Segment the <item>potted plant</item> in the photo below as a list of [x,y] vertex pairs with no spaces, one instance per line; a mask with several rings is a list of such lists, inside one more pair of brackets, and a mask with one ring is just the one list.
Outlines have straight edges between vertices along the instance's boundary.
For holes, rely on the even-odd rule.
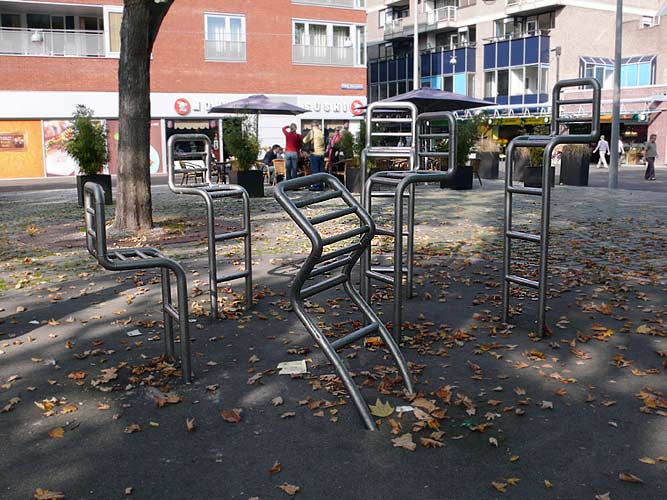
[[250,197],[263,197],[264,193],[263,172],[254,167],[257,160],[260,148],[258,138],[247,125],[249,120],[247,118],[240,121],[241,122],[231,120],[225,123],[223,131],[224,147],[236,159],[233,163],[233,168],[230,174],[230,182],[241,186],[246,189]]
[[108,160],[107,135],[102,124],[92,120],[93,111],[83,105],[77,105],[73,118],[73,127],[67,132],[68,136],[65,146],[66,152],[78,163],[79,171],[76,177],[79,206],[83,206],[83,190],[86,183],[90,181],[96,182],[102,187],[105,197],[105,204],[112,204],[112,198],[111,175],[100,173]]
[[519,147],[514,149],[513,156],[513,181],[524,181],[526,169],[530,166],[530,149],[523,147]]
[[486,137],[482,137],[476,142],[475,147],[480,161],[479,172],[480,177],[486,179],[498,179],[499,175],[499,165],[500,145],[493,139]]
[[[446,187],[457,190],[463,190],[472,189],[473,181],[473,169],[470,163],[469,158],[472,150],[477,139],[480,121],[479,116],[465,121],[459,121],[457,124],[457,168],[454,177],[448,181],[442,181],[439,187],[444,188]],[[446,169],[449,158],[445,158],[441,168]],[[438,145],[436,151],[442,146]]]
[[[544,147],[533,147],[531,148],[527,148],[529,151],[529,164],[524,173],[524,186],[529,187],[542,188],[543,168]],[[549,181],[551,186],[554,187],[555,183],[555,167],[550,164],[549,171]]]
[[580,186],[588,186],[590,161],[591,151],[589,146],[585,144],[573,144],[564,146],[561,152],[560,184]]
[[[529,160],[528,168],[525,169],[524,178],[524,186],[531,187],[541,188],[542,186],[544,147],[528,148]],[[550,132],[550,128],[546,125],[534,125],[532,135],[541,136],[547,136]],[[549,181],[552,188],[555,184],[555,167],[551,165],[551,161],[549,161]]]

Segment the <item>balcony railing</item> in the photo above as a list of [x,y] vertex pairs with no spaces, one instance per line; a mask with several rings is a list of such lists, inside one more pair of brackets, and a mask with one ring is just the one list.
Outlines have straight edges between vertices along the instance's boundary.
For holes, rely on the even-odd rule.
[[329,7],[356,8],[362,7],[361,0],[292,0],[292,4],[296,4],[313,5]]
[[442,21],[445,22],[455,22],[457,17],[457,12],[458,8],[455,6],[446,6],[434,10],[430,12],[424,13],[420,21],[425,22],[429,25],[434,25]]
[[246,41],[232,41],[216,39],[207,39],[205,42],[205,60],[222,61],[246,61]]
[[0,54],[9,55],[56,56],[105,57],[104,32],[99,31],[49,30],[41,30],[18,28],[0,28]]
[[389,20],[385,23],[384,32],[385,36],[390,35],[402,33],[404,29],[404,18],[400,18],[398,19]]
[[549,36],[551,30],[531,30],[518,33],[509,33],[505,35],[501,36],[497,36],[483,39],[485,43],[493,43],[497,42],[529,37],[538,36]]
[[354,47],[337,47],[310,45],[293,45],[293,62],[299,64],[327,65],[344,66],[354,66],[355,62],[355,51]]

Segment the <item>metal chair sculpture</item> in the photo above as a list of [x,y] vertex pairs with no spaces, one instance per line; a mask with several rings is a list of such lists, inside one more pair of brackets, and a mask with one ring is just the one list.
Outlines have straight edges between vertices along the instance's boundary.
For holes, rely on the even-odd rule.
[[[242,187],[237,185],[213,183],[211,179],[210,156],[211,144],[210,140],[205,134],[178,134],[170,137],[168,144],[168,156],[167,160],[168,174],[168,183],[171,190],[177,194],[197,195],[203,198],[205,202],[207,215],[207,235],[209,270],[209,291],[211,314],[214,318],[218,318],[218,284],[243,278],[245,282],[245,296],[246,308],[252,307],[252,272],[250,216],[249,197],[247,191]],[[225,197],[242,197],[243,206],[242,229],[226,233],[215,233],[215,212],[214,201]],[[205,166],[197,170],[203,177],[203,183],[191,185],[178,185],[176,181],[176,174],[193,174],[193,169],[184,170],[177,168],[175,164],[182,155],[189,159],[193,158],[193,153],[178,153],[175,149],[177,144],[182,142],[204,143],[204,151],[200,153],[201,159],[205,162]],[[243,271],[226,274],[218,274],[218,264],[216,254],[216,243],[228,241],[236,239],[244,239],[244,251],[245,267]]]
[[[600,133],[600,105],[601,91],[599,81],[590,78],[559,81],[554,87],[552,97],[551,133],[547,136],[519,136],[512,140],[508,146],[506,155],[505,182],[504,253],[503,318],[504,323],[509,321],[510,284],[514,284],[538,290],[538,335],[542,336],[546,326],[546,301],[551,189],[550,178],[551,157],[555,147],[562,144],[588,144],[598,140]],[[516,147],[543,147],[542,188],[520,187],[513,185],[513,152]],[[541,197],[541,211],[540,234],[536,234],[513,230],[512,222],[513,194],[537,196]],[[512,240],[519,240],[540,244],[539,277],[537,281],[527,277],[513,274],[511,269],[512,247]],[[591,117],[561,117],[562,107],[568,105],[591,106]],[[561,91],[566,88],[580,88],[590,86],[593,95],[589,98],[565,99],[561,98]],[[558,133],[561,125],[591,123],[590,133],[562,135]]]
[[[165,356],[174,360],[175,344],[173,330],[173,320],[179,323],[182,377],[186,384],[192,381],[188,316],[187,282],[185,272],[181,265],[175,261],[166,257],[156,249],[151,247],[139,248],[129,248],[109,250],[107,244],[105,221],[104,194],[100,185],[90,181],[84,185],[84,204],[86,227],[86,241],[88,250],[101,266],[110,271],[125,271],[155,268],[161,268],[162,303],[165,333],[164,338]],[[174,274],[176,281],[178,310],[173,307],[170,277],[170,271]]]
[[[395,360],[408,392],[414,392],[409,370],[400,349],[381,321],[351,283],[351,273],[354,266],[369,245],[375,233],[375,226],[372,219],[340,181],[330,174],[319,173],[309,176],[285,181],[277,185],[274,191],[275,198],[310,240],[312,247],[309,255],[296,275],[290,291],[290,299],[297,316],[334,366],[356,406],[367,428],[374,431],[376,426],[366,403],[339,355],[337,350],[371,334],[379,335],[385,343]],[[340,285],[368,322],[361,328],[333,342],[329,341],[306,309],[304,302],[310,297]],[[323,237],[317,226],[322,223],[336,220],[356,214],[360,226],[332,236]],[[308,217],[301,209],[334,199],[340,200],[347,206],[321,215]],[[289,192],[308,186],[314,183],[323,183],[329,190],[313,196],[289,197]],[[345,241],[346,246],[325,252],[325,248]],[[332,275],[314,284],[307,285],[307,281],[326,275]],[[357,238],[356,242],[348,242],[352,238]]]
[[[403,276],[406,278],[405,290],[407,297],[413,297],[414,253],[415,187],[417,183],[437,182],[447,182],[453,178],[456,173],[456,120],[451,112],[424,113],[416,116],[416,108],[408,103],[401,103],[400,108],[409,109],[412,113],[411,118],[377,118],[373,112],[377,106],[384,111],[398,105],[398,103],[389,104],[373,103],[367,109],[367,154],[362,156],[362,171],[369,153],[378,158],[390,157],[393,152],[404,153],[397,147],[371,147],[373,136],[385,136],[396,132],[374,132],[373,126],[378,124],[411,123],[413,152],[409,158],[409,171],[382,171],[374,174],[366,181],[362,197],[362,203],[367,213],[372,214],[372,199],[379,197],[390,197],[394,199],[394,228],[377,228],[377,234],[393,237],[393,266],[372,266],[371,261],[371,246],[362,254],[360,293],[370,303],[371,293],[370,279],[393,285],[393,317],[392,328],[394,339],[400,343],[401,335],[402,311],[404,297]],[[430,158],[447,158],[449,168],[445,171],[424,170],[419,167]],[[404,208],[407,199],[407,220],[405,225]],[[407,252],[403,248],[403,238],[406,238]],[[443,121],[446,125],[447,132],[441,131]],[[445,145],[437,151],[433,146]],[[373,190],[388,186],[389,190]]]

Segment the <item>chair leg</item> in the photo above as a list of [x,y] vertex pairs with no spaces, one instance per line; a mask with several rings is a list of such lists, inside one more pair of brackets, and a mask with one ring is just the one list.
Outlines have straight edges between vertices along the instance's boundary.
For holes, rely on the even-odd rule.
[[165,356],[172,360],[175,359],[174,348],[173,319],[168,310],[168,306],[172,306],[171,287],[169,272],[168,268],[161,268],[162,305],[163,306],[164,328],[164,348]]

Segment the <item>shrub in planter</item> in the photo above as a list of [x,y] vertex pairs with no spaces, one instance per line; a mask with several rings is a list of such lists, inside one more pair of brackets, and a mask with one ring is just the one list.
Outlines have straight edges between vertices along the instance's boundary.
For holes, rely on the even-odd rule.
[[[542,187],[543,170],[543,165],[544,147],[535,147],[533,148],[527,148],[529,151],[529,156],[530,162],[528,168],[525,169],[524,176],[524,186],[540,188]],[[555,184],[555,168],[551,165],[549,168],[549,181],[552,188]]]
[[87,182],[92,181],[100,184],[104,191],[106,204],[112,204],[111,175],[100,173],[108,160],[107,135],[101,123],[92,121],[93,111],[83,105],[77,105],[73,118],[73,127],[69,132],[69,136],[65,144],[65,149],[70,156],[75,159],[79,167],[79,173],[77,177],[77,190],[79,205],[83,207],[83,188]]
[[[447,182],[443,181],[440,186],[442,188],[448,187],[457,190],[463,190],[472,189],[473,179],[473,167],[467,164],[469,156],[477,139],[479,127],[481,120],[480,116],[467,120],[458,122],[457,139],[457,169],[454,178]],[[436,150],[445,150],[446,144],[436,146]],[[443,170],[447,165],[446,161],[442,163]]]
[[500,146],[496,141],[490,138],[484,137],[476,142],[475,147],[480,161],[479,174],[481,178],[488,179],[498,179],[499,173],[499,160]]
[[529,148],[521,147],[514,149],[513,156],[513,181],[523,181],[525,177],[525,170],[529,167],[530,163],[530,152]]
[[561,164],[560,183],[568,185],[584,186],[588,186],[591,151],[589,146],[584,144],[564,145],[561,154]]

